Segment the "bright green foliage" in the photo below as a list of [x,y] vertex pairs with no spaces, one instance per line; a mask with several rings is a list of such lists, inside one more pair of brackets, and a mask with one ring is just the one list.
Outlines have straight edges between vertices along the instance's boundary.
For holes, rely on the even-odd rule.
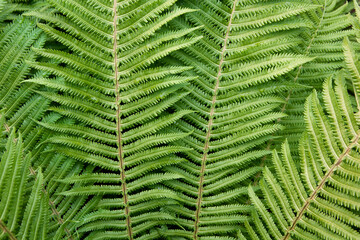
[[48,233],[48,239],[60,240],[65,239],[78,239],[82,234],[79,233],[77,227],[82,218],[95,209],[96,209],[99,198],[95,198],[90,201],[87,196],[80,196],[82,197],[73,196],[69,197],[58,194],[68,190],[72,187],[67,184],[62,183],[60,179],[68,178],[79,174],[84,170],[84,166],[75,160],[64,157],[58,154],[48,154],[46,157],[42,156],[42,164],[38,167],[42,168],[45,167],[46,171],[44,171],[44,180],[46,183],[46,193],[48,197],[47,203],[51,210],[52,214],[49,225],[47,235]]
[[168,30],[163,26],[173,19],[193,10],[172,7],[175,1],[128,1],[124,2],[94,1],[48,1],[65,16],[49,13],[29,13],[53,24],[38,24],[47,34],[70,49],[72,53],[51,49],[33,49],[41,56],[57,62],[45,61],[30,64],[36,68],[50,73],[56,77],[36,77],[25,82],[36,83],[55,90],[40,91],[39,94],[57,103],[50,109],[69,119],[59,123],[40,123],[42,126],[59,133],[43,143],[55,144],[56,152],[94,166],[80,175],[69,178],[64,182],[76,184],[71,190],[63,192],[64,195],[103,195],[98,211],[86,217],[83,222],[77,229],[77,233],[92,231],[87,238],[96,239],[107,239],[111,238],[126,239],[158,239],[158,232],[152,229],[158,225],[173,219],[171,215],[157,211],[165,204],[175,202],[163,198],[178,198],[175,192],[164,189],[155,189],[150,186],[162,181],[182,177],[177,174],[161,172],[163,167],[184,161],[174,153],[189,150],[180,146],[169,146],[168,143],[182,138],[187,134],[167,130],[167,126],[172,124],[191,111],[179,110],[171,114],[163,112],[188,93],[181,89],[192,77],[178,75],[190,68],[186,67],[160,66],[157,61],[172,52],[188,46],[200,38],[185,37],[194,30],[189,28],[176,31]]
[[200,10],[188,15],[185,20],[176,22],[174,26],[181,29],[185,26],[203,26],[193,33],[203,37],[200,41],[182,51],[175,52],[173,56],[186,64],[194,67],[187,75],[197,77],[187,88],[191,92],[175,105],[176,110],[189,109],[195,111],[185,116],[183,121],[176,122],[175,127],[185,132],[193,132],[176,144],[194,149],[185,153],[188,161],[174,166],[170,166],[165,169],[174,174],[183,175],[181,179],[163,183],[169,188],[184,194],[184,199],[188,199],[183,206],[172,206],[165,209],[170,213],[180,216],[179,222],[186,231],[168,231],[167,236],[182,236],[189,239],[233,239],[240,223],[248,219],[247,214],[251,208],[245,205],[248,181],[261,170],[258,163],[265,155],[269,154],[269,150],[255,150],[259,146],[270,139],[270,135],[279,130],[282,126],[274,122],[285,115],[275,111],[285,100],[276,94],[290,89],[295,85],[279,82],[273,82],[277,78],[312,59],[285,52],[301,43],[299,34],[308,26],[297,15],[314,9],[318,6],[292,0],[292,4],[270,1],[184,1],[179,5]]
[[[360,64],[356,58],[360,45],[353,42],[360,37],[360,9],[356,2],[341,0],[42,0],[0,0],[0,106],[2,110],[0,141],[0,239],[142,239],[201,240],[271,239],[360,239],[359,196],[360,169],[358,144],[360,115]],[[272,164],[264,161],[271,155],[271,149],[282,149],[280,156],[274,151]],[[315,93],[323,87],[323,94]],[[289,138],[281,147],[284,137]]]
[[[249,193],[256,210],[252,213],[255,229],[246,224],[247,231],[251,239],[360,239],[360,234],[358,230],[360,226],[360,218],[358,214],[360,207],[359,197],[360,193],[360,167],[359,142],[360,134],[359,127],[360,123],[358,117],[360,106],[358,102],[354,108],[349,97],[343,71],[335,76],[335,87],[330,77],[325,81],[322,95],[325,107],[321,106],[315,91],[309,96],[305,105],[305,113],[306,131],[301,139],[299,148],[301,169],[297,169],[290,153],[289,145],[286,141],[282,148],[282,157],[275,150],[272,157],[276,171],[275,175],[266,167],[264,171],[264,178],[260,183],[261,188],[265,201],[261,201],[250,187]],[[359,63],[355,57],[354,50],[350,47],[349,40],[345,39],[344,44],[346,62],[351,75],[356,98],[358,99],[360,78],[359,71]]]
[[[352,22],[352,18],[349,13],[354,5],[342,0],[312,0],[313,4],[318,4],[322,7],[302,15],[305,20],[310,23],[310,27],[301,34],[302,42],[299,46],[293,49],[296,52],[313,58],[313,60],[301,66],[295,70],[284,76],[284,81],[297,83],[309,86],[309,88],[305,88],[301,91],[290,91],[285,93],[286,102],[281,105],[281,111],[289,115],[282,119],[281,123],[286,127],[279,135],[286,137],[291,147],[291,151],[296,155],[297,145],[305,125],[303,117],[304,105],[306,99],[312,91],[312,87],[321,91],[323,81],[330,76],[335,73],[344,66],[344,59],[342,49],[342,42],[344,37],[354,35],[354,31],[350,27]],[[275,142],[279,145],[284,139],[282,138]]]
[[5,151],[1,152],[0,173],[0,229],[2,230],[0,234],[0,239],[8,239],[12,240],[21,239],[27,239],[31,240],[36,239],[47,239],[47,230],[49,222],[50,209],[47,203],[47,199],[43,187],[43,175],[40,170],[35,173],[30,171],[30,160],[31,156],[28,154],[24,157],[23,148],[23,144],[21,135],[18,136],[13,128],[8,138]]

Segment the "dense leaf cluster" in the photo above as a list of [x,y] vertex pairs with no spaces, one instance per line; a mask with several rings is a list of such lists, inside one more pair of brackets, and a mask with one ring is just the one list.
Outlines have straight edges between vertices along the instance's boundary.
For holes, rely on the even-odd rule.
[[360,49],[360,9],[357,1],[332,0],[13,0],[0,0],[0,239],[125,239],[129,240],[172,239],[176,240],[295,239],[360,239],[360,63],[357,57]]

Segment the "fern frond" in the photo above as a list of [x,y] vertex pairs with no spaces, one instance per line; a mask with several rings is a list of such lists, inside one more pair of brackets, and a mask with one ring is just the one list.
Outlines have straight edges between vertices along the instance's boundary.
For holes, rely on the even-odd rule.
[[[201,240],[273,239],[360,239],[359,184],[360,63],[357,58],[360,39],[360,8],[357,1],[329,0],[205,0],[0,0],[0,110],[0,193],[0,239],[145,239]],[[265,163],[273,148],[273,169]],[[284,137],[288,139],[279,151],[274,143],[282,141]],[[263,171],[264,178],[258,183]]]
[[309,1],[315,4],[321,4],[320,8],[302,15],[305,21],[310,23],[312,26],[302,33],[302,43],[291,49],[297,52],[314,59],[302,65],[293,71],[285,75],[282,79],[284,81],[298,83],[310,87],[299,91],[290,91],[285,94],[286,102],[281,105],[281,111],[288,115],[280,121],[286,128],[278,134],[282,137],[275,141],[269,142],[267,148],[271,148],[272,143],[279,146],[285,137],[291,146],[291,150],[296,157],[297,145],[305,125],[303,116],[305,99],[311,94],[312,88],[321,91],[323,81],[337,72],[344,66],[344,57],[342,47],[342,42],[344,38],[354,36],[354,31],[351,27],[353,21],[350,12],[352,9],[352,4],[343,1],[333,0],[326,0],[322,1]]
[[[41,145],[50,146],[48,154],[54,151],[92,166],[74,176],[59,182],[73,188],[64,188],[63,195],[74,198],[101,195],[100,207],[103,201],[114,203],[107,206],[108,214],[104,215],[101,208],[89,215],[84,216],[76,228],[87,238],[107,238],[103,231],[108,231],[109,237],[136,239],[146,236],[156,239],[159,235],[154,233],[153,229],[165,224],[166,220],[175,219],[171,215],[159,212],[163,198],[171,198],[184,202],[175,192],[166,189],[154,188],[158,183],[182,177],[177,174],[167,173],[162,170],[165,166],[174,165],[184,160],[174,153],[188,151],[190,148],[168,144],[187,136],[179,131],[173,131],[169,127],[191,111],[186,109],[165,113],[173,104],[189,94],[182,88],[195,77],[179,75],[190,68],[179,66],[165,66],[158,61],[173,52],[191,45],[202,37],[189,36],[196,28],[189,28],[178,30],[171,30],[164,26],[177,17],[193,11],[187,8],[174,7],[175,0],[167,1],[53,1],[49,2],[62,14],[47,12],[35,12],[25,14],[43,19],[50,24],[38,24],[48,35],[68,48],[68,51],[42,48],[34,48],[35,52],[48,61],[27,61],[30,65],[55,77],[40,76],[24,81],[29,84],[36,84],[44,89],[36,92],[54,103],[50,110],[63,116],[61,121],[45,123],[40,121],[39,125],[57,133],[52,137],[45,139]],[[106,222],[111,219],[115,221],[109,226],[97,224],[100,220]],[[112,217],[113,212],[117,217]]]
[[23,148],[22,136],[17,136],[14,128],[7,139],[6,150],[2,154],[0,164],[0,220],[1,238],[5,238],[13,240],[18,239],[47,239],[47,231],[49,224],[49,220],[50,210],[43,192],[43,175],[40,170],[33,176],[30,175],[30,161],[31,157],[29,154],[24,157]]
[[[34,93],[34,90],[39,89],[39,86],[32,83],[27,83],[23,84],[23,81],[30,76],[45,76],[46,74],[42,72],[34,72],[26,62],[36,60],[36,54],[30,47],[40,47],[44,45],[45,40],[45,36],[40,29],[36,28],[36,22],[32,19],[19,17],[12,23],[6,26],[0,35],[0,49],[2,58],[0,61],[0,108],[4,109],[3,116],[6,123],[9,128],[16,127],[22,134],[26,150],[34,148],[35,144],[42,136],[38,133],[42,131],[33,120],[41,120],[44,116],[45,112],[49,105],[49,101],[41,96]],[[33,158],[37,155],[33,152]]]
[[[187,87],[191,92],[175,104],[175,110],[190,109],[195,112],[185,116],[183,121],[179,121],[173,126],[182,131],[194,131],[187,137],[175,143],[195,150],[184,153],[188,161],[175,166],[170,166],[165,169],[174,174],[184,175],[184,178],[163,182],[165,187],[181,193],[190,199],[184,206],[176,206],[164,207],[164,211],[180,217],[179,223],[183,224],[184,231],[170,231],[168,236],[190,239],[235,239],[239,223],[249,220],[250,210],[244,206],[244,197],[249,180],[262,169],[257,165],[261,158],[270,153],[270,151],[257,151],[256,148],[268,141],[271,135],[283,127],[275,122],[285,115],[274,110],[284,103],[284,98],[278,97],[280,90],[299,86],[278,83],[274,80],[313,59],[284,52],[299,44],[299,34],[308,24],[298,21],[299,15],[311,10],[315,11],[318,6],[293,0],[291,4],[275,1],[186,1],[179,3],[181,7],[197,8],[198,11],[188,14],[184,20],[177,20],[172,23],[174,28],[202,27],[194,31],[193,36],[204,36],[201,40],[193,45],[174,53],[169,61],[176,63],[182,62],[194,68],[183,75],[196,77]],[[228,208],[232,210],[221,211]]]
[[[273,163],[276,170],[274,174],[266,167],[264,171],[264,178],[260,183],[261,188],[265,201],[261,201],[250,186],[249,193],[256,210],[253,214],[254,220],[254,230],[247,224],[250,239],[360,239],[359,231],[360,221],[358,210],[360,206],[358,200],[360,187],[359,182],[360,176],[359,151],[358,146],[360,137],[359,128],[359,123],[356,117],[360,106],[352,106],[351,96],[348,92],[344,76],[346,72],[342,72],[336,75],[334,87],[331,77],[326,80],[323,87],[323,95],[324,107],[322,107],[315,91],[308,97],[305,106],[305,113],[306,131],[301,139],[299,148],[300,158],[300,171],[296,166],[288,142],[282,144],[281,156],[274,150],[273,155]],[[354,73],[358,70],[358,60],[353,58],[354,51],[346,38],[344,42],[345,57],[349,70],[352,74],[352,80],[355,90],[360,80]]]
[[7,0],[1,0],[0,3],[0,30],[1,32],[5,26],[15,21],[17,20],[15,19],[21,18],[21,16],[24,12],[37,10],[42,11],[47,8],[45,1],[41,0],[34,0],[25,4],[19,2]]
[[[39,142],[44,141],[54,135],[37,123],[38,120],[42,124],[52,124],[60,119],[60,114],[53,114],[47,115],[46,111],[50,101],[34,92],[40,89],[40,85],[32,83],[24,83],[25,79],[31,77],[38,78],[48,76],[45,72],[35,72],[25,61],[35,61],[36,53],[30,48],[34,47],[38,48],[43,46],[45,41],[45,36],[40,29],[36,28],[36,22],[32,19],[19,17],[11,23],[7,25],[0,34],[1,46],[0,46],[2,57],[0,65],[0,79],[1,83],[0,94],[0,106],[5,109],[1,112],[2,120],[1,127],[5,126],[6,130],[2,136],[6,140],[7,133],[14,129],[18,129],[22,131],[23,147],[25,153],[31,152],[31,169],[41,174],[39,169],[43,169],[42,194],[45,204],[42,208],[50,209],[54,214],[55,218],[49,215],[39,219],[38,226],[46,225],[45,235],[40,237],[38,232],[27,229],[23,229],[24,239],[47,239],[54,236],[54,239],[72,238],[76,230],[73,223],[65,221],[69,218],[76,222],[81,216],[81,212],[86,215],[87,211],[82,211],[87,197],[75,199],[57,195],[57,191],[64,191],[70,187],[66,185],[55,181],[53,179],[63,178],[74,174],[78,174],[82,169],[82,165],[76,164],[75,160],[67,159],[66,162],[55,153],[47,153],[51,150],[44,145],[39,145]],[[8,204],[11,208],[15,208],[11,199],[2,198],[4,204]],[[18,176],[16,181],[24,181],[28,178],[24,174],[24,180]],[[34,11],[38,6],[30,5]],[[71,201],[76,204],[70,205]],[[88,211],[92,210],[89,206]],[[1,151],[5,148],[1,147]],[[45,221],[44,225],[41,221]]]
[[[18,136],[13,127],[6,143],[6,148],[1,152],[0,171],[1,176],[0,181],[0,230],[1,228],[0,238],[5,239],[30,239],[74,239],[76,232],[76,222],[94,208],[98,199],[87,201],[87,197],[68,197],[60,196],[56,193],[68,190],[71,186],[57,182],[56,179],[60,179],[78,174],[82,170],[82,166],[68,159],[66,161],[59,155],[52,155],[45,157],[40,155],[41,166],[34,168],[32,158],[29,152],[26,156],[22,136]],[[3,139],[7,138],[5,133]],[[42,171],[43,166],[46,170]]]

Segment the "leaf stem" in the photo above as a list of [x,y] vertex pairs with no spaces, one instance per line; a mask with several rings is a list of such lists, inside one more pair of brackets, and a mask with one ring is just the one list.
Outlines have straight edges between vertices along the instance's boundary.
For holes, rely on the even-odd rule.
[[0,220],[0,229],[2,229],[4,233],[8,234],[8,236],[10,240],[17,240],[17,239],[13,233],[9,230],[1,219]]
[[357,134],[355,138],[346,149],[340,156],[338,160],[335,162],[324,176],[318,185],[307,200],[305,202],[295,218],[292,223],[290,227],[287,231],[285,235],[282,239],[285,240],[289,239],[291,233],[295,228],[297,223],[302,217],[304,213],[308,208],[310,205],[311,201],[315,199],[320,190],[322,189],[326,182],[331,176],[336,169],[342,162],[347,155],[348,155],[350,151],[358,142],[360,137],[360,133]]
[[220,81],[220,78],[222,74],[222,67],[224,60],[225,53],[229,36],[231,24],[232,24],[232,19],[235,12],[236,6],[238,0],[235,0],[233,4],[232,10],[227,28],[226,34],[225,35],[223,47],[221,53],[220,61],[218,66],[218,70],[214,90],[210,111],[210,113],[205,142],[201,164],[200,176],[199,183],[198,195],[196,207],[195,218],[194,234],[193,236],[194,240],[198,239],[199,226],[200,220],[200,214],[201,210],[204,180],[204,176],[206,168],[206,163],[211,135],[211,133],[213,122],[213,117],[215,110],[215,104]]
[[126,219],[126,226],[129,239],[133,240],[133,234],[131,225],[130,212],[126,184],[125,167],[123,155],[122,139],[121,126],[121,115],[119,85],[118,67],[117,44],[117,0],[114,0],[113,11],[114,16],[113,23],[114,27],[113,40],[114,44],[113,47],[114,67],[115,75],[114,73],[115,83],[116,105],[117,108],[116,113],[116,126],[117,134],[118,156],[120,170],[121,186],[123,195],[123,199],[125,208],[124,210]]

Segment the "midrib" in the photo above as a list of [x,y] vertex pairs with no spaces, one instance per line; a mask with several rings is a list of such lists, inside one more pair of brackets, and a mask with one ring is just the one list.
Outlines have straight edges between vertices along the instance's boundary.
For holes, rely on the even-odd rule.
[[4,233],[6,233],[8,236],[10,240],[17,240],[17,239],[13,233],[9,230],[1,219],[0,220],[0,229],[2,229]]
[[[43,185],[43,190],[42,190],[44,193],[49,199],[48,203],[50,206],[52,214],[55,215],[59,224],[59,225],[63,225],[65,222],[60,215],[60,214],[56,208],[56,207],[53,201],[51,200],[49,195],[44,186]],[[74,240],[71,233],[69,229],[65,227],[64,230],[68,237],[68,240]]]
[[215,110],[215,104],[217,96],[217,92],[219,87],[220,78],[222,74],[222,65],[224,61],[224,55],[227,47],[227,43],[230,31],[230,28],[232,23],[232,19],[236,8],[237,0],[235,0],[233,4],[232,10],[226,32],[223,46],[218,67],[218,72],[216,78],[214,90],[210,111],[208,126],[205,141],[202,160],[201,162],[201,166],[199,184],[198,195],[195,214],[195,220],[194,233],[193,238],[196,240],[198,239],[199,225],[200,220],[199,218],[201,210],[203,190],[204,179],[204,175],[206,168],[206,160],[207,160],[209,144],[211,136],[211,131],[213,123],[213,117]]
[[123,195],[123,199],[125,208],[124,210],[126,221],[126,227],[129,239],[133,240],[133,235],[131,225],[130,212],[129,208],[127,191],[125,177],[126,179],[125,173],[125,169],[123,155],[122,139],[121,128],[121,119],[120,115],[121,111],[120,104],[119,100],[120,100],[119,86],[118,71],[118,67],[117,44],[117,0],[114,0],[113,10],[114,16],[113,23],[114,27],[113,40],[114,44],[113,46],[114,68],[115,74],[114,72],[115,83],[116,105],[116,126],[117,134],[118,156],[120,170],[121,186]]
[[307,199],[306,200],[302,207],[299,211],[297,215],[294,219],[291,225],[282,239],[282,240],[286,240],[290,238],[291,233],[295,228],[297,223],[302,217],[304,213],[308,208],[310,205],[311,201],[315,199],[320,190],[322,189],[326,182],[331,176],[337,167],[341,164],[344,159],[350,152],[352,148],[356,145],[359,140],[360,136],[360,132],[355,138],[335,162],[324,176],[318,185],[315,189],[311,194],[309,198]]

